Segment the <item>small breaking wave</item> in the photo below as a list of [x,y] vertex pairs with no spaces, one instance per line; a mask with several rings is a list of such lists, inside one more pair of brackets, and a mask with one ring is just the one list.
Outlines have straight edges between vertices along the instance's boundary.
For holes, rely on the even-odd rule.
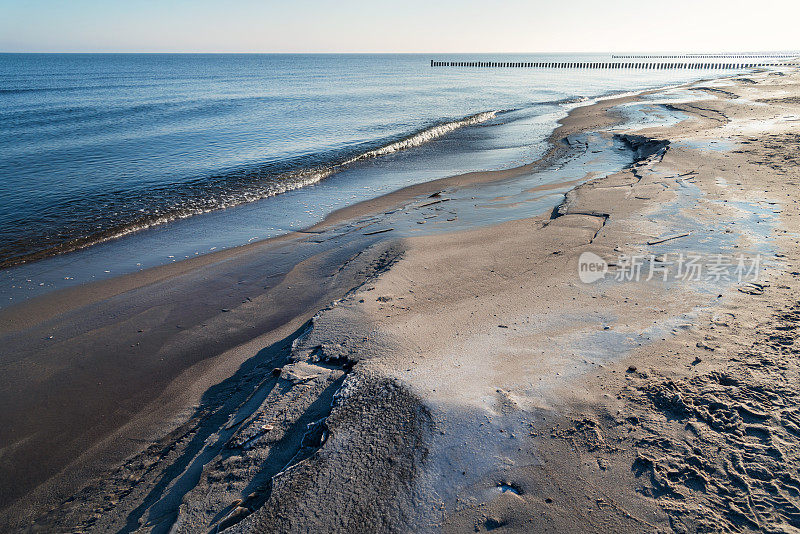
[[478,124],[494,118],[500,111],[488,111],[471,115],[455,121],[447,122],[438,124],[419,131],[405,138],[390,143],[381,147],[365,152],[348,160],[343,164],[348,164],[361,160],[378,157],[421,145],[463,127]]
[[590,100],[590,98],[586,96],[577,96],[573,97],[565,98],[556,102],[559,104],[565,104],[563,105],[576,104],[586,102]]

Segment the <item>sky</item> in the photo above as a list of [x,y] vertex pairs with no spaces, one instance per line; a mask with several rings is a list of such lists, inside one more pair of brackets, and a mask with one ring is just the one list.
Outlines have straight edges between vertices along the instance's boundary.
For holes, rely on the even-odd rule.
[[714,52],[800,50],[800,0],[762,0],[758,2],[734,0],[605,0],[498,0],[493,2],[469,0],[393,0],[389,2],[358,0],[321,1],[305,0],[191,0],[0,0],[0,52],[417,52],[487,52]]

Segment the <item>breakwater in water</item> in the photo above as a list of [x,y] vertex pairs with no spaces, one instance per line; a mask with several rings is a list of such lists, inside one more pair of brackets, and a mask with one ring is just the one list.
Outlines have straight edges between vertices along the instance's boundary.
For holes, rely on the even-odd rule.
[[671,62],[540,62],[498,62],[476,61],[440,61],[430,60],[430,67],[472,67],[495,68],[544,68],[567,69],[682,69],[721,70],[766,67],[791,66],[800,66],[800,61],[786,62]]

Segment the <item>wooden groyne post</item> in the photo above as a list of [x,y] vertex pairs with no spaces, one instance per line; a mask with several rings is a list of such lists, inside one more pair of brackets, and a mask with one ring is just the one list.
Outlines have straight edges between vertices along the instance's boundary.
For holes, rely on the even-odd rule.
[[[440,61],[430,60],[430,67],[495,68],[534,68],[557,69],[653,69],[660,70],[673,69],[734,70],[763,67],[800,66],[800,62],[796,61],[766,62],[705,62],[689,61],[667,62],[660,61],[656,62],[633,62],[629,61],[617,62],[497,62],[475,61]],[[647,56],[648,59],[652,57],[661,58],[660,56]]]

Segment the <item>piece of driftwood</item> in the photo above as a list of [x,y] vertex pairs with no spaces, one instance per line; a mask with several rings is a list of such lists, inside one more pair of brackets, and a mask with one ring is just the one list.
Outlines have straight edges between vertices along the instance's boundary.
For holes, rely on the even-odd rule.
[[363,235],[367,236],[379,234],[387,232],[394,230],[394,228],[387,228],[385,229],[377,230],[363,233]]
[[685,233],[679,234],[655,240],[651,240],[647,242],[647,245],[651,245],[658,244],[676,239],[688,236],[691,234],[687,232]]

